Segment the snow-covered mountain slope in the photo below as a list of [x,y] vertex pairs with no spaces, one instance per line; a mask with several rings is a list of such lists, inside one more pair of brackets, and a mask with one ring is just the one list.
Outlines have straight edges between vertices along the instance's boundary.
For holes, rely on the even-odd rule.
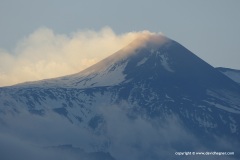
[[233,80],[238,83],[240,84],[240,70],[233,69],[227,68],[220,67],[216,68],[216,69]]
[[[128,63],[129,57],[138,55],[139,50],[146,48],[151,49],[152,54],[158,47],[163,46],[172,41],[166,37],[162,35],[160,36],[147,33],[143,33],[143,35],[119,51],[87,69],[76,74],[53,79],[45,80],[34,82],[29,82],[21,84],[15,86],[21,86],[21,87],[25,86],[30,87],[28,86],[55,87],[80,88],[98,87],[105,86],[112,86],[117,85],[126,81],[125,76],[125,69]],[[163,56],[162,59],[162,65],[167,68],[167,63]],[[141,65],[140,63],[137,65]]]
[[[140,38],[134,41],[124,48],[89,68],[76,74],[53,79],[25,83],[9,87],[0,88],[0,122],[2,130],[27,141],[33,141],[41,146],[56,146],[70,144],[90,153],[100,152],[110,158],[121,159],[176,159],[175,151],[197,150],[195,151],[228,150],[239,152],[236,148],[240,146],[240,86],[235,82],[202,60],[178,43],[162,35],[156,34],[145,34]],[[40,130],[35,131],[33,126],[40,126]],[[44,132],[44,136],[39,136],[39,132]],[[30,132],[33,136],[28,136]],[[26,120],[30,119],[31,123]],[[68,130],[67,134],[64,130]]]

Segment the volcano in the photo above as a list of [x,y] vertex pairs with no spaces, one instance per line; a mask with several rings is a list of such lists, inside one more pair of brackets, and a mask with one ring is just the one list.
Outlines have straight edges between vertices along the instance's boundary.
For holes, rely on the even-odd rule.
[[[18,119],[22,114],[26,114],[35,123],[37,117],[43,119],[51,119],[51,115],[58,116],[63,121],[71,125],[75,125],[88,133],[79,139],[91,139],[86,142],[75,142],[64,140],[64,135],[61,136],[61,141],[54,141],[54,143],[41,143],[42,146],[64,145],[66,143],[76,146],[91,154],[100,153],[104,159],[147,159],[176,158],[175,152],[188,150],[195,151],[223,150],[234,151],[236,155],[226,158],[237,158],[238,152],[237,148],[240,144],[240,85],[198,57],[190,51],[175,41],[168,38],[161,34],[143,33],[140,37],[119,51],[94,65],[76,74],[57,78],[33,82],[27,82],[13,86],[0,88],[0,115],[3,129],[13,124],[8,124],[8,119]],[[33,138],[36,132],[27,130],[33,133]],[[19,137],[20,133],[14,136]],[[43,126],[42,130],[47,130]]]

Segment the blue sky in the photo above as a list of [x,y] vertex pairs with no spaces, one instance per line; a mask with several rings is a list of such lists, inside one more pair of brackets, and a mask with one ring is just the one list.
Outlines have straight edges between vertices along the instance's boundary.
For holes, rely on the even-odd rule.
[[[103,0],[99,1],[87,0],[43,0],[39,1],[35,0],[1,0],[0,11],[0,51],[4,51],[11,55],[19,54],[18,51],[19,45],[37,31],[42,28],[49,29],[55,36],[60,35],[72,36],[76,33],[90,30],[99,33],[106,26],[110,28],[117,36],[123,34],[136,31],[148,30],[152,32],[161,32],[180,43],[213,66],[220,66],[240,69],[240,65],[239,61],[240,57],[240,20],[240,0],[205,0],[201,1],[197,0],[150,0],[146,1],[142,0]],[[1,72],[7,74],[8,70],[0,71]],[[2,64],[0,67],[4,68],[8,68]]]

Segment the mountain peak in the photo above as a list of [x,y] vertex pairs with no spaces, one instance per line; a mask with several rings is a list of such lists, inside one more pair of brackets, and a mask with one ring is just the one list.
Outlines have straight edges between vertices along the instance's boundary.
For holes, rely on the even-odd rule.
[[[58,153],[57,151],[68,153],[74,158],[78,155],[84,158],[89,154],[87,158],[106,159],[113,157],[117,159],[175,159],[164,150],[167,145],[167,151],[188,150],[229,150],[239,154],[240,136],[240,86],[195,55],[177,42],[169,39],[162,35],[148,32],[143,32],[137,39],[119,51],[85,70],[73,75],[58,78],[19,85],[15,88],[0,88],[0,132],[0,142],[16,148],[11,139],[21,138],[20,144],[35,144],[35,139],[40,138],[44,142],[37,145],[49,153]],[[38,129],[32,135],[37,135],[25,141],[23,133],[31,133],[36,125]],[[134,155],[140,155],[135,158],[129,157],[129,150],[134,151]],[[80,143],[75,143],[74,134]],[[39,137],[39,133],[49,136]],[[7,132],[11,133],[8,137],[4,136]],[[52,128],[49,133],[44,131]],[[64,133],[60,137],[57,133]],[[164,151],[159,155],[159,150]],[[6,137],[11,141],[5,141]],[[54,137],[53,141],[47,142]],[[126,133],[126,128],[130,130]],[[146,135],[146,130],[150,131]],[[52,148],[56,150],[47,150]]]
[[80,88],[90,88],[108,86],[117,86],[123,84],[136,83],[146,81],[155,88],[166,86],[172,87],[173,86],[180,88],[185,91],[190,90],[196,86],[202,91],[208,88],[239,88],[239,86],[222,74],[218,72],[211,66],[205,62],[181,45],[160,33],[153,33],[146,31],[144,31],[131,43],[117,52],[92,66],[78,73],[71,75],[53,79],[29,83],[25,83],[23,86],[59,87]]
[[156,33],[150,32],[144,31],[146,32],[143,32],[138,36],[136,40],[135,40],[132,42],[141,45],[139,46],[148,45],[158,45],[158,46],[162,44],[164,44],[169,41],[171,40],[165,36],[165,35],[161,33]]
[[135,51],[133,50],[144,48],[156,49],[161,46],[165,44],[170,42],[171,40],[165,36],[161,33],[155,33],[147,31],[144,31],[138,35],[138,37],[127,46],[120,51],[124,51],[126,53],[131,53]]

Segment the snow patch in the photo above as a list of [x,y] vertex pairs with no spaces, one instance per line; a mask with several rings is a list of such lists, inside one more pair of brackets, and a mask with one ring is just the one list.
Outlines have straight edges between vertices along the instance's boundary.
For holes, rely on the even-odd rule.
[[84,79],[88,79],[87,81],[81,82],[78,85],[77,83],[77,87],[85,88],[88,87],[92,87],[109,86],[117,85],[119,84],[125,80],[125,76],[127,76],[123,74],[123,72],[127,64],[128,63],[126,63],[119,65],[115,64],[100,72],[96,74],[85,77]]
[[[166,54],[167,53],[162,53],[159,51],[157,51],[153,49],[151,49],[150,52],[152,54],[157,53],[155,54],[161,58],[160,62],[161,60],[161,64],[167,71],[171,72],[174,72],[174,70],[170,67],[169,62],[169,60]],[[156,67],[156,62],[155,65]]]
[[174,72],[171,68],[168,63],[168,58],[166,56],[162,55],[160,55],[161,59],[161,63],[163,67],[167,70],[171,72]]
[[240,114],[240,110],[235,109],[237,108],[232,108],[224,106],[220,104],[218,104],[214,102],[204,101],[220,109],[224,110],[228,112],[239,114]]
[[228,70],[230,71],[221,72],[224,74],[228,77],[234,81],[238,83],[240,83],[240,72],[236,72],[232,71]]
[[165,95],[166,101],[174,102],[174,100],[166,94]]
[[237,130],[237,126],[236,125],[231,123],[230,125],[230,129],[232,133],[235,133]]
[[216,124],[212,123],[206,119],[203,119],[199,117],[196,117],[197,122],[198,120],[199,125],[204,127],[211,128],[215,128],[218,126]]
[[148,59],[149,58],[144,57],[146,58],[143,59],[139,62],[138,62],[136,66],[139,66],[145,63]]

